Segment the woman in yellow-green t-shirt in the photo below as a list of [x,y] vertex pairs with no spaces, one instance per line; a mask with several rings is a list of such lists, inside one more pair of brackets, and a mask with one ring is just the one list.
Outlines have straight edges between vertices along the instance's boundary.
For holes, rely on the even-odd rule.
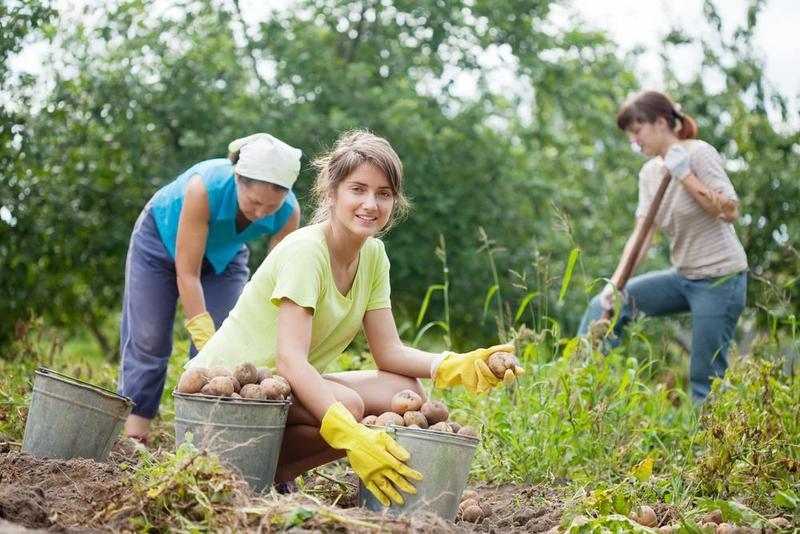
[[[288,482],[305,471],[347,455],[354,470],[381,503],[404,502],[398,490],[416,493],[409,480],[421,480],[424,475],[404,465],[409,456],[387,433],[358,424],[365,415],[389,412],[391,398],[402,389],[412,389],[425,398],[418,378],[432,378],[434,387],[440,388],[461,385],[478,394],[503,381],[511,382],[524,370],[508,371],[504,380],[497,379],[484,363],[494,351],[514,349],[503,345],[462,354],[451,353],[433,354],[402,345],[391,310],[389,264],[382,242],[375,237],[408,207],[402,192],[403,165],[388,141],[365,131],[353,131],[341,137],[330,152],[314,161],[319,172],[314,187],[318,208],[311,225],[291,233],[270,254],[245,287],[237,303],[221,327],[189,366],[221,365],[230,368],[243,361],[272,366],[289,381],[294,394],[275,478]],[[363,326],[377,370],[321,374],[343,351]]]

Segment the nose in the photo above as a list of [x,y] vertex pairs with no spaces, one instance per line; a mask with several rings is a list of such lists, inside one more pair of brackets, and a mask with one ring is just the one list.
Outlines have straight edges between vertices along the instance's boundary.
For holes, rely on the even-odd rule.
[[377,201],[375,193],[370,193],[366,195],[364,199],[363,204],[366,209],[372,210],[376,209],[377,205]]

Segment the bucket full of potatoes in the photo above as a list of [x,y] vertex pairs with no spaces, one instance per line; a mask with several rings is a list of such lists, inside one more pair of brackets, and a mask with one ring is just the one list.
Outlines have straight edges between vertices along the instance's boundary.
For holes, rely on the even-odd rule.
[[403,390],[392,398],[392,411],[365,417],[361,422],[367,425],[383,427],[411,456],[406,465],[424,474],[424,480],[414,483],[418,492],[414,495],[403,494],[405,501],[401,506],[393,502],[387,509],[361,484],[359,490],[359,504],[373,511],[382,511],[386,509],[393,514],[410,513],[421,510],[432,512],[447,520],[454,520],[459,510],[460,499],[466,484],[472,460],[479,441],[479,434],[475,428],[450,420],[448,408],[440,401],[424,401],[415,391]]
[[249,362],[242,362],[232,370],[222,367],[192,367],[183,373],[174,392],[176,445],[180,446],[190,434],[195,445],[219,454],[224,462],[240,471],[254,491],[259,492],[272,487],[290,404],[291,387],[286,379],[273,373],[269,367],[257,367]]

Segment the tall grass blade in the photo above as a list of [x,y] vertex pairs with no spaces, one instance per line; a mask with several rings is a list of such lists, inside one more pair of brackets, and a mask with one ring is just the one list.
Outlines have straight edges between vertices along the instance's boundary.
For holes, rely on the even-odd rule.
[[483,319],[485,319],[488,311],[488,307],[495,293],[499,288],[499,284],[493,284],[489,290],[485,298],[483,309]]
[[514,318],[514,322],[518,321],[521,316],[524,312],[527,306],[532,299],[538,296],[538,292],[530,292],[524,297],[519,306]]
[[446,287],[442,284],[435,284],[428,287],[421,306],[416,322],[416,326],[418,329],[421,324],[430,302],[431,297],[434,291],[440,290],[444,291]]
[[580,248],[573,248],[568,259],[568,263],[562,283],[558,301],[559,304],[563,303],[574,269],[580,253]]

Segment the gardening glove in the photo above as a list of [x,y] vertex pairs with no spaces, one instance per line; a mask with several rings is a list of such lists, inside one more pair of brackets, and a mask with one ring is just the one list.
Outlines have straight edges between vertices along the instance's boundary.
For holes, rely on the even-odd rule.
[[685,148],[679,143],[674,143],[667,151],[663,159],[663,163],[673,178],[681,182],[690,174],[689,155]]
[[405,501],[398,491],[392,486],[392,482],[401,490],[410,494],[416,494],[416,488],[406,479],[423,480],[422,474],[406,466],[404,462],[410,458],[410,454],[390,437],[385,431],[372,429],[358,423],[342,403],[336,402],[329,407],[322,420],[320,435],[332,448],[345,450],[350,464],[367,488],[385,506],[390,506],[390,499],[401,505]]
[[[487,349],[479,349],[463,354],[448,352],[442,353],[432,364],[431,371],[434,387],[439,388],[445,388],[462,385],[469,391],[473,393],[482,393],[499,384],[501,380],[494,375],[487,365],[487,361],[492,354],[499,351],[514,352],[514,345],[507,344],[494,346]],[[508,369],[505,373],[502,382],[509,384],[513,382],[517,376],[521,376],[526,371],[518,365],[514,370]]]
[[615,294],[619,295],[622,307],[628,303],[628,294],[623,288],[620,292],[612,282],[608,282],[601,292],[599,298],[601,306],[604,310],[613,311],[615,307]]
[[185,326],[189,332],[193,343],[197,350],[200,351],[215,332],[215,326],[212,318],[207,311],[195,316],[185,322]]

